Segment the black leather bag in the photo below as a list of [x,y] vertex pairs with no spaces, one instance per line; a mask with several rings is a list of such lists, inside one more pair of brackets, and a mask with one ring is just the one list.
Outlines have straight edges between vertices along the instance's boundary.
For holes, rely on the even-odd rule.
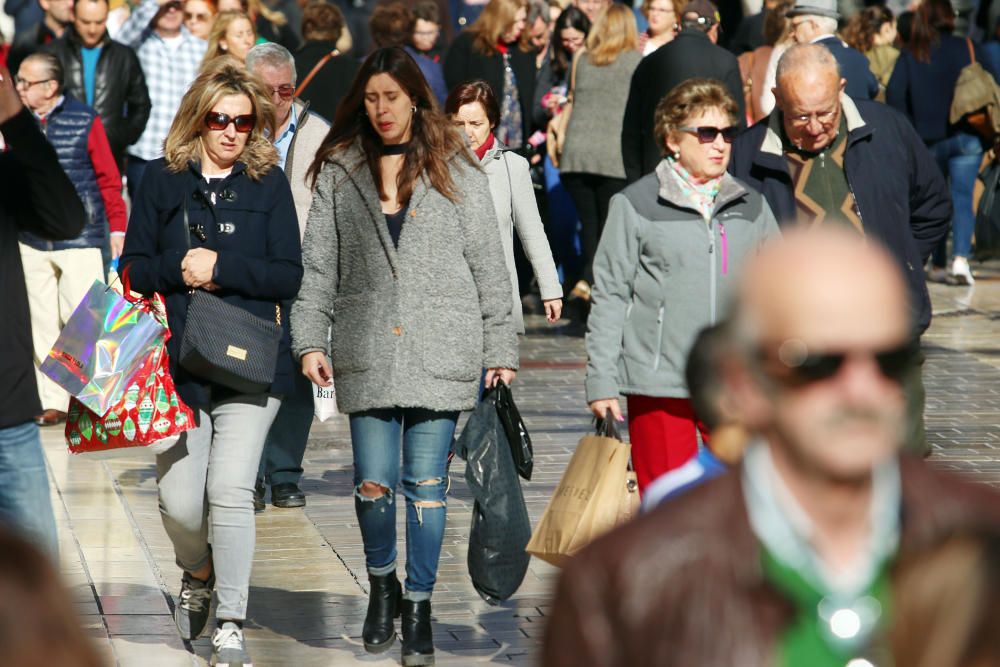
[[[274,380],[282,331],[280,305],[275,304],[275,321],[265,320],[208,292],[195,289],[190,296],[179,361],[181,367],[200,378],[245,394],[259,393],[267,390]],[[190,249],[190,228],[186,203],[183,210],[187,244]]]
[[533,468],[533,450],[530,436],[514,402],[510,387],[505,382],[499,381],[494,389],[498,415],[510,446],[515,467],[519,475],[526,480],[530,481]]

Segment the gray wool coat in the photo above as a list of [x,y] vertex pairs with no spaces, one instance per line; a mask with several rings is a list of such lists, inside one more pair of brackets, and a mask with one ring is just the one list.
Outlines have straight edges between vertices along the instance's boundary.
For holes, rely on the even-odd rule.
[[544,301],[562,298],[562,291],[552,254],[538,210],[528,164],[526,159],[506,149],[499,139],[495,139],[493,148],[486,152],[480,162],[489,180],[491,194],[496,211],[505,259],[512,285],[513,309],[512,313],[515,329],[519,334],[525,331],[514,257],[514,233],[515,229],[537,278],[541,297]]
[[486,175],[457,156],[451,160],[451,173],[461,200],[455,204],[422,179],[415,186],[397,248],[393,245],[374,181],[357,144],[333,157],[324,167],[317,181],[303,244],[304,275],[301,289],[291,311],[292,348],[297,358],[308,351],[327,350],[328,337],[340,411],[347,413],[387,407],[419,407],[442,411],[470,409],[475,405],[482,368],[518,368],[517,340],[511,317],[511,289]]

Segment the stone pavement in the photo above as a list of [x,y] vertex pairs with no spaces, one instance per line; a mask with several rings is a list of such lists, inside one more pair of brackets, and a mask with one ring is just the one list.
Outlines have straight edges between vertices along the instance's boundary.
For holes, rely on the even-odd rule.
[[[113,664],[140,667],[203,664],[211,651],[206,637],[186,646],[177,637],[170,615],[181,577],[157,512],[155,477],[151,458],[143,451],[126,458],[95,460],[67,455],[60,429],[47,429],[43,438],[52,473],[52,495],[60,530],[62,570],[83,623]],[[362,548],[353,510],[350,448],[344,421],[337,420],[313,426],[303,486],[309,495],[306,510],[277,510],[272,507],[257,517],[258,532],[246,635],[257,666],[398,665],[399,644],[381,656],[368,656],[359,642],[367,589]],[[936,464],[966,474],[973,480],[1000,485],[1000,268],[992,265],[973,289],[932,285],[936,319],[926,338],[927,425]],[[472,502],[462,475],[462,463],[453,465],[448,525],[433,605],[439,665],[533,664],[557,570],[535,559],[517,596],[493,608],[480,599],[469,582],[465,561]],[[522,371],[515,386],[518,404],[532,435],[536,454],[534,479],[523,486],[531,521],[537,522],[579,438],[590,429],[582,395],[583,339],[546,326],[534,317],[522,347]]]

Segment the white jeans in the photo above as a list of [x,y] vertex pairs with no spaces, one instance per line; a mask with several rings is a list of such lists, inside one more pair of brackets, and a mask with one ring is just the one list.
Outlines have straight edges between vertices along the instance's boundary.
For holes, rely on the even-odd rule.
[[[280,405],[280,399],[263,395],[237,397],[207,406],[192,406],[199,426],[183,434],[177,444],[156,456],[159,492],[159,508],[165,529],[173,544],[178,566],[189,572],[198,570],[211,561],[214,569],[218,602],[216,618],[232,620],[244,620],[255,544],[255,516],[253,508],[253,491],[260,459],[267,433]],[[211,546],[208,539],[210,525],[212,535]]]
[[23,267],[31,320],[34,359],[40,400],[43,410],[67,410],[69,396],[62,388],[38,370],[58,337],[64,325],[96,279],[104,282],[102,257],[100,248],[90,248],[41,251],[19,243]]

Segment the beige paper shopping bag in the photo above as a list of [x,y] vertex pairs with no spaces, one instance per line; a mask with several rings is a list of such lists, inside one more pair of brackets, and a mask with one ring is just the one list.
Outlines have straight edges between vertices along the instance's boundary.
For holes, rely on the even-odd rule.
[[622,521],[636,514],[638,505],[638,494],[634,483],[629,483],[630,446],[616,438],[592,434],[583,438],[579,443],[549,503],[526,548],[529,553],[557,566],[562,566],[566,559],[598,536],[606,532]]

